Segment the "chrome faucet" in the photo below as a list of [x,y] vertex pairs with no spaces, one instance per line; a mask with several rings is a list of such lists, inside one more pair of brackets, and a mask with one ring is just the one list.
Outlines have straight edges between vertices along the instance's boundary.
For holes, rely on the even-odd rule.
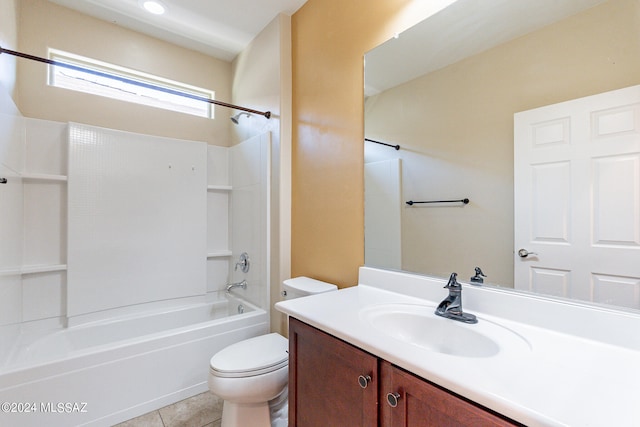
[[474,285],[480,285],[484,282],[484,278],[487,277],[482,271],[480,267],[475,267],[475,275],[470,278],[470,283]]
[[247,282],[246,280],[242,280],[241,282],[227,284],[225,289],[226,293],[230,293],[230,291],[234,288],[238,287],[246,290],[247,288]]
[[477,319],[475,315],[464,313],[462,309],[462,286],[457,281],[457,273],[453,272],[450,276],[448,283],[444,288],[449,289],[449,296],[439,304],[435,312],[436,315],[451,319],[468,323],[477,323]]

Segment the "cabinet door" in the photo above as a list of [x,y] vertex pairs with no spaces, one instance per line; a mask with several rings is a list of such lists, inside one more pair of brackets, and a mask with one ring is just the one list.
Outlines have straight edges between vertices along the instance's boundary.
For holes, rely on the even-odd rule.
[[357,348],[290,317],[289,342],[289,426],[296,427],[358,426],[375,427],[378,421],[377,393],[378,389],[378,370],[377,358]]
[[[381,425],[385,427],[413,427],[442,426],[453,427],[476,426],[515,426],[519,425],[497,416],[426,381],[402,370],[385,361],[381,361],[380,401]],[[397,406],[392,407],[388,400],[395,404],[394,398],[397,402]]]

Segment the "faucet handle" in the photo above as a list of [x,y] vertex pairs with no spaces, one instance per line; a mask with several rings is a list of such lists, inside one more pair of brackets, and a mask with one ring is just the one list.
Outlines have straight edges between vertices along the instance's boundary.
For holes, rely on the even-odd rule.
[[447,284],[444,288],[448,288],[461,287],[461,286],[457,281],[457,274],[458,273],[454,272],[452,273],[451,274],[449,280]]
[[482,271],[480,267],[475,267],[475,275],[470,278],[471,285],[472,284],[479,285],[483,283],[484,281],[484,277],[487,277]]
[[234,271],[237,271],[239,266],[240,266],[243,273],[247,273],[249,271],[250,267],[250,262],[248,254],[244,251],[240,256],[239,261],[235,265]]

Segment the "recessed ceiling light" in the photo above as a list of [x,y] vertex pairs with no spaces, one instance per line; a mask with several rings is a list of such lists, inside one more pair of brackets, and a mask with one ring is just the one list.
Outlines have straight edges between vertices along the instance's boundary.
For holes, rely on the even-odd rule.
[[154,0],[146,0],[141,2],[142,5],[144,9],[153,14],[157,15],[161,15],[165,13],[166,9],[166,8],[163,4],[158,1]]

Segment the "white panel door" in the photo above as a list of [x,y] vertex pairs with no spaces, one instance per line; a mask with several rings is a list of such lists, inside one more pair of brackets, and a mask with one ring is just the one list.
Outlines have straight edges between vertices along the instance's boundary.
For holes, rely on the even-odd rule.
[[[627,88],[518,113],[514,115],[515,261],[515,287],[541,293],[640,309],[640,86]],[[522,249],[532,254],[521,257],[518,252]]]

